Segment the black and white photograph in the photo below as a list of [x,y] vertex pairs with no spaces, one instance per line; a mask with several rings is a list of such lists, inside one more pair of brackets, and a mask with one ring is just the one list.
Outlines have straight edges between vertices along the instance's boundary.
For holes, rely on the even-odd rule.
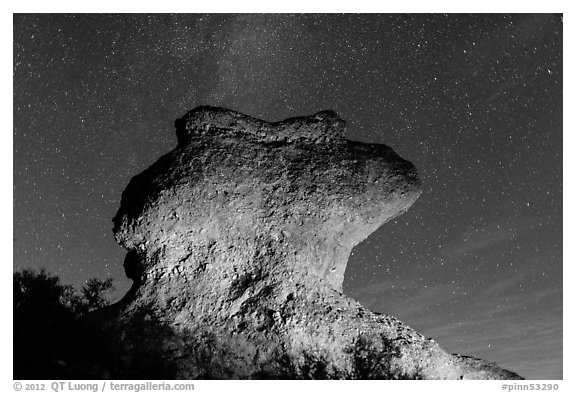
[[493,391],[515,391],[524,380],[540,380],[544,390],[557,390],[563,376],[563,13],[496,13],[280,12],[196,12],[191,2],[189,12],[147,13],[135,7],[133,13],[13,12],[12,257],[13,381],[41,380],[136,381],[257,380],[506,380]]

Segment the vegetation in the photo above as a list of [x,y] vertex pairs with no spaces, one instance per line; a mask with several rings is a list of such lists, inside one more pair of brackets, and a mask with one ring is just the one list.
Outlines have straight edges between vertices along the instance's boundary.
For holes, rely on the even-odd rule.
[[27,269],[13,273],[13,306],[14,328],[14,379],[52,379],[57,376],[64,377],[65,362],[63,359],[69,339],[75,332],[75,325],[80,317],[90,312],[108,305],[109,301],[105,297],[106,292],[114,288],[112,279],[103,280],[95,278],[88,280],[79,293],[73,286],[61,284],[59,277],[42,270],[38,272],[30,269]]

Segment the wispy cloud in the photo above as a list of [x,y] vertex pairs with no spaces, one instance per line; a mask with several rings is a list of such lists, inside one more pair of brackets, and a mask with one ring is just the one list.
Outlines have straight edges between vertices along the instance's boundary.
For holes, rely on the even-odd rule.
[[447,260],[458,260],[465,256],[498,246],[504,243],[518,239],[523,234],[528,232],[529,224],[526,222],[516,222],[510,221],[499,223],[493,223],[485,225],[480,228],[471,229],[464,232],[440,249],[440,254]]
[[525,273],[492,282],[488,285],[471,290],[465,295],[449,284],[439,284],[426,287],[418,286],[415,280],[397,279],[384,283],[372,284],[358,290],[352,295],[372,310],[394,315],[421,333],[434,339],[449,352],[475,356],[496,362],[503,367],[511,369],[530,379],[562,379],[562,288],[548,287],[519,294],[515,288],[532,280],[532,275]]

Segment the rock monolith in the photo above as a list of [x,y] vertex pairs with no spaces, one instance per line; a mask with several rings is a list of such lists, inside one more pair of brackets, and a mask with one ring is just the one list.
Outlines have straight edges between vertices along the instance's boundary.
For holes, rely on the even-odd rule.
[[392,316],[373,313],[341,291],[350,250],[387,221],[406,211],[422,193],[416,168],[386,145],[355,142],[345,139],[345,122],[332,110],[271,123],[229,110],[203,105],[176,121],[177,147],[130,181],[122,195],[121,206],[114,220],[114,235],[119,244],[128,250],[124,265],[127,276],[135,282],[125,299],[92,317],[115,336],[115,358],[99,369],[106,377],[188,379],[202,378],[365,379],[516,379],[520,376],[479,359],[449,354],[434,343]]

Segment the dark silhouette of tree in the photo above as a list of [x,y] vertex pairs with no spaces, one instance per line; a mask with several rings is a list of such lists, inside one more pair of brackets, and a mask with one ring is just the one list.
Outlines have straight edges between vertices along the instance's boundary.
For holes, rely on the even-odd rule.
[[42,270],[37,273],[28,269],[13,274],[14,330],[14,379],[28,379],[35,378],[48,379],[56,370],[57,366],[56,357],[57,345],[69,332],[69,327],[75,317],[75,311],[73,307],[66,305],[65,297],[69,299],[74,289],[61,284],[58,277],[49,274]]
[[63,372],[65,363],[61,358],[65,344],[75,332],[75,322],[80,316],[109,304],[108,300],[104,296],[105,292],[113,288],[112,279],[101,280],[93,279],[88,280],[79,295],[73,286],[62,284],[58,276],[50,274],[43,270],[37,271],[27,269],[13,273],[14,354],[14,379],[50,379],[67,376]]
[[88,312],[104,307],[110,304],[109,300],[104,297],[104,293],[109,290],[114,289],[113,284],[113,279],[109,278],[105,280],[103,280],[96,278],[92,278],[87,280],[85,284],[81,289],[82,295],[82,299]]
[[63,292],[61,298],[61,302],[63,306],[71,310],[76,314],[81,314],[85,313],[86,308],[85,304],[85,300],[80,296],[78,294],[76,290],[73,286],[69,285],[63,285]]

